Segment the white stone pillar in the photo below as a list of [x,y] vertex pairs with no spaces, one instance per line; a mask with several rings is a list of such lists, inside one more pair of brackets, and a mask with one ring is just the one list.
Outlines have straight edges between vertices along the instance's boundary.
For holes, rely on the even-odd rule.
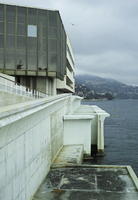
[[48,78],[46,78],[46,79],[46,94],[49,95],[49,88],[48,83],[49,85]]
[[98,153],[102,155],[104,152],[104,121],[106,116],[102,114],[98,114],[98,123],[97,138],[97,149]]
[[53,78],[52,83],[52,95],[56,95],[57,93],[56,88],[57,90],[56,79],[57,78]]

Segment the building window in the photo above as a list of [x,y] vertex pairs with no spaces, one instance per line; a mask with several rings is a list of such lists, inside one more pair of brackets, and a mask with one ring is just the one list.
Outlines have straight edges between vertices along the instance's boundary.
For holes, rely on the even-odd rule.
[[7,12],[6,10],[7,17],[7,21],[10,22],[14,22],[15,20],[15,18],[16,8],[12,6],[7,6]]
[[4,21],[4,9],[3,5],[0,5],[0,21]]
[[0,35],[0,48],[4,48],[4,36],[2,35]]
[[8,35],[7,38],[7,48],[14,48],[15,46],[15,36],[13,35]]
[[25,36],[26,32],[26,28],[25,24],[23,24],[19,23],[17,26],[17,35],[20,36]]
[[26,8],[19,7],[17,8],[18,10],[18,18],[17,16],[18,23],[23,23],[23,25],[26,21]]
[[0,22],[0,34],[3,34],[4,32],[4,23],[2,22]]
[[30,37],[37,37],[37,26],[35,25],[28,25],[27,32],[27,36]]
[[17,36],[17,48],[20,49],[24,49],[26,46],[26,40],[24,39],[27,39],[23,36]]

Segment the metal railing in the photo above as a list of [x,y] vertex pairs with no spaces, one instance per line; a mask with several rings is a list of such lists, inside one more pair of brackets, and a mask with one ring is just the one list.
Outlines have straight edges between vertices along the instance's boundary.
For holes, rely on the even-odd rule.
[[48,96],[48,95],[39,91],[28,88],[24,86],[20,85],[14,81],[13,81],[2,76],[0,76],[0,91],[4,91],[10,93],[12,93],[13,95],[13,93],[18,95],[23,96],[35,98],[42,98]]

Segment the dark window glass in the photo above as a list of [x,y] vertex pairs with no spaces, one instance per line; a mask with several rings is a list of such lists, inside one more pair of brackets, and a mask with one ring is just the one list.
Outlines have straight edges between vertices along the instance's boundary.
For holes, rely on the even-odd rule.
[[51,52],[57,52],[57,40],[53,40],[55,39],[51,40],[53,39],[49,40],[49,45],[48,45],[50,53]]
[[25,52],[18,51],[17,54],[17,68],[20,69],[25,69],[25,65],[26,67],[25,63],[26,57]]
[[45,61],[47,61],[45,53],[46,52],[42,53],[44,52],[40,53],[40,51],[38,57],[38,62],[39,68],[45,70],[47,67],[47,62]]
[[47,67],[47,62],[46,55],[43,55],[42,57],[43,69],[46,69]]
[[32,51],[36,49],[37,45],[37,41],[36,38],[31,37],[33,38],[29,37],[28,40],[28,50],[32,50]]
[[17,48],[19,49],[27,47],[26,46],[26,42],[25,37],[21,36],[17,36]]
[[0,5],[0,21],[4,21],[4,6]]
[[7,34],[10,35],[16,34],[15,33],[15,23],[7,23]]
[[4,61],[3,58],[4,58],[3,51],[4,50],[0,49],[0,65],[2,69],[3,67],[4,62],[2,61]]
[[41,52],[45,51],[46,53],[47,49],[47,40],[44,38],[42,38],[38,40],[38,50]]
[[47,11],[45,10],[38,10],[38,18],[39,22],[45,23],[46,25],[46,21]]
[[17,35],[23,35],[23,37],[26,33],[26,28],[25,24],[17,24]]
[[2,35],[0,35],[0,48],[4,48],[4,36]]
[[43,39],[43,51],[46,51],[46,47],[47,47],[46,43],[46,39]]
[[7,6],[7,11],[6,9],[7,17],[7,21],[10,22],[14,22],[15,20],[15,16],[16,12],[15,7],[11,6]]
[[6,53],[6,69],[15,69],[15,52],[13,51],[9,51],[9,49]]
[[18,8],[17,13],[18,11],[17,17],[18,23],[25,23],[26,19],[26,8]]
[[57,55],[55,54],[49,54],[49,71],[55,71],[56,70],[57,60]]
[[50,27],[49,30],[49,37],[52,38],[56,38],[57,36],[57,29],[52,27]]
[[43,25],[43,30],[42,37],[46,37],[46,27],[47,26]]
[[57,20],[56,16],[57,16],[55,12],[50,11],[49,14],[49,25],[52,26],[56,26],[57,24]]
[[36,53],[32,53],[34,54],[28,54],[28,69],[31,70],[36,70],[37,68],[37,58]]
[[7,36],[7,48],[14,48],[15,46],[15,37],[13,36]]
[[28,9],[28,23],[31,24],[36,24],[37,20],[37,14],[36,9]]
[[0,33],[2,33],[3,35],[4,31],[4,23],[2,22],[0,22]]

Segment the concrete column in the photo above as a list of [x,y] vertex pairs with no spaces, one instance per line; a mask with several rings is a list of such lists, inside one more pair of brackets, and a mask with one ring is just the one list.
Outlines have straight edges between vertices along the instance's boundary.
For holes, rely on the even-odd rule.
[[49,78],[48,83],[48,91],[49,95],[52,95],[51,90],[52,92],[51,87],[51,80]]
[[98,113],[98,123],[97,138],[97,150],[100,155],[103,155],[104,153],[104,124],[105,116],[103,115],[99,115]]
[[56,95],[57,93],[56,89],[57,87],[56,82],[56,78],[53,78],[52,83],[52,95]]
[[50,95],[49,94],[48,85],[49,84],[48,79],[47,77],[46,79],[46,94]]

